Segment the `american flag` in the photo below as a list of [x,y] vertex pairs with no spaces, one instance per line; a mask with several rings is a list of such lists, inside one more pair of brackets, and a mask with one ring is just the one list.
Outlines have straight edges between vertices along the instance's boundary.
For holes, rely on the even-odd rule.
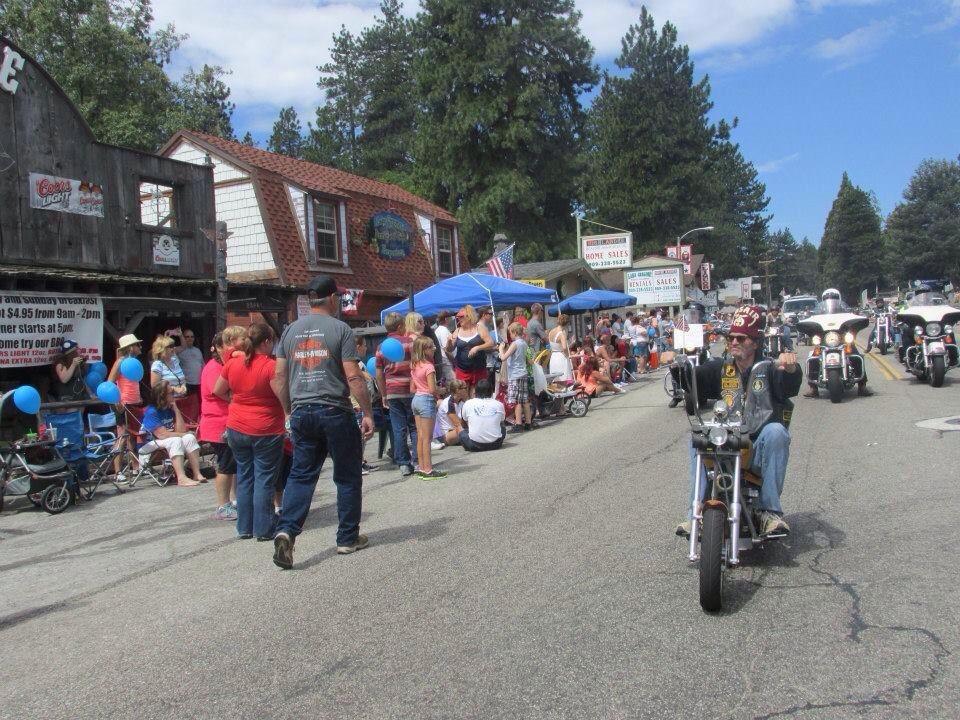
[[511,245],[494,256],[490,260],[486,261],[486,266],[491,274],[497,276],[510,279],[513,279],[513,266],[514,268],[513,253],[514,245]]
[[676,329],[682,332],[688,332],[690,328],[686,318],[682,313],[675,325]]

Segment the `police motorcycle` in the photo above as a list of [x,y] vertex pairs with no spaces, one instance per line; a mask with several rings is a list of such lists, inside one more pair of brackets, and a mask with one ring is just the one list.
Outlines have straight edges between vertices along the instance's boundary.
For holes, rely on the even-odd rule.
[[[697,402],[693,403],[693,412],[688,415],[692,434],[692,444],[696,453],[695,477],[706,476],[705,492],[700,481],[695,483],[689,542],[688,561],[699,564],[699,602],[705,611],[714,612],[723,608],[723,573],[725,569],[738,567],[741,563],[741,552],[761,545],[767,541],[785,537],[786,533],[760,535],[759,498],[763,480],[749,466],[752,444],[745,416],[749,417],[753,409],[748,406],[741,412],[737,411],[731,395],[715,402],[704,420]],[[691,398],[699,398],[696,373],[686,357],[678,362]],[[750,374],[750,383],[761,382],[760,378],[769,373],[775,361],[765,358],[754,365]],[[792,403],[787,404],[780,419],[788,426],[792,412]],[[738,371],[732,363],[724,367],[724,375],[733,380]]]
[[960,309],[950,306],[943,295],[933,292],[917,292],[911,299],[908,306],[897,314],[897,321],[901,323],[902,335],[901,358],[907,369],[921,381],[928,381],[931,387],[942,387],[947,369],[957,367],[960,362],[960,353],[956,344],[955,325],[960,322]]
[[869,318],[851,312],[840,298],[839,290],[829,289],[823,292],[821,301],[812,315],[798,322],[798,329],[812,338],[813,349],[806,360],[806,375],[808,382],[828,391],[832,403],[840,403],[846,390],[865,383],[866,377],[863,357],[857,352],[855,344],[858,331],[869,325]]

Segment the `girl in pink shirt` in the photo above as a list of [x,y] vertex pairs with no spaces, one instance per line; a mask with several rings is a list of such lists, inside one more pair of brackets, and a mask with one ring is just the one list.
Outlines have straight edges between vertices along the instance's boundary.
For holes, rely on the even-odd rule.
[[431,443],[437,410],[436,401],[437,396],[436,369],[432,362],[434,356],[435,346],[433,340],[426,336],[419,336],[414,340],[411,355],[411,375],[410,390],[415,393],[412,402],[412,406],[417,432],[417,455],[419,462],[418,476],[427,481],[446,477],[446,473],[433,468],[431,456]]

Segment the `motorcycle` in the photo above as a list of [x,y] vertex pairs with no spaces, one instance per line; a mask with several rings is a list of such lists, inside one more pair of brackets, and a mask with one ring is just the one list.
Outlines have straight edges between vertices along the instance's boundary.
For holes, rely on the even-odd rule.
[[868,349],[875,345],[880,351],[881,355],[886,355],[889,348],[893,343],[893,334],[894,336],[892,313],[884,311],[875,313],[875,327]]
[[[739,413],[733,413],[724,400],[718,400],[713,406],[710,418],[703,420],[697,407],[690,417],[693,447],[696,453],[695,477],[706,476],[705,494],[701,482],[695,483],[688,558],[691,563],[699,562],[699,600],[704,611],[713,612],[723,609],[723,575],[724,568],[735,568],[741,564],[740,552],[761,545],[766,541],[784,537],[784,533],[761,535],[758,530],[759,501],[762,479],[748,468],[752,445],[748,432]],[[692,365],[681,360],[681,368],[685,372],[691,395],[697,397],[696,373],[692,369]],[[759,362],[770,364],[770,359]]]
[[783,328],[780,326],[774,326],[770,325],[765,328],[764,333],[764,356],[772,358],[777,358],[780,354],[784,352],[784,343]]
[[675,371],[686,363],[695,368],[710,359],[710,352],[707,346],[701,348],[689,347],[676,351],[676,356],[667,373],[664,377],[664,391],[672,401],[676,400],[678,404],[682,403],[688,416],[694,414],[696,410],[696,394],[686,391],[677,380],[678,373]]
[[857,332],[869,324],[868,318],[848,312],[813,315],[797,323],[800,331],[811,336],[813,348],[805,363],[808,381],[828,391],[832,403],[840,403],[846,390],[865,382],[866,377],[863,357],[856,352],[855,344]]
[[902,352],[902,359],[908,371],[917,377],[921,382],[928,381],[931,387],[939,388],[943,385],[945,376],[948,369],[957,367],[960,362],[960,355],[953,328],[960,320],[960,310],[949,305],[939,304],[937,305],[914,305],[897,314],[897,319],[902,325],[912,329],[913,344],[908,344],[909,331],[904,333]]

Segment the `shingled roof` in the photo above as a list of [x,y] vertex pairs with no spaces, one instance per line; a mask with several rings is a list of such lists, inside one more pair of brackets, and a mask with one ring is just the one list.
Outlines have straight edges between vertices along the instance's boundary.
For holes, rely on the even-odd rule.
[[[395,185],[277,154],[200,132],[181,130],[160,151],[165,153],[183,140],[224,158],[248,171],[257,187],[281,283],[304,288],[311,277],[325,270],[320,266],[312,269],[308,264],[285,186],[286,182],[310,191],[346,201],[349,227],[354,227],[360,211],[359,203],[385,210],[395,206],[417,228],[413,210],[446,223],[457,224],[456,218],[443,208]],[[368,242],[355,243],[352,237],[348,241],[348,268],[330,268],[341,287],[359,288],[387,295],[401,294],[402,287],[411,283],[418,289],[434,283],[433,259],[418,237],[410,256],[401,260],[389,260],[381,257]],[[461,255],[461,267],[467,267],[465,256]]]

